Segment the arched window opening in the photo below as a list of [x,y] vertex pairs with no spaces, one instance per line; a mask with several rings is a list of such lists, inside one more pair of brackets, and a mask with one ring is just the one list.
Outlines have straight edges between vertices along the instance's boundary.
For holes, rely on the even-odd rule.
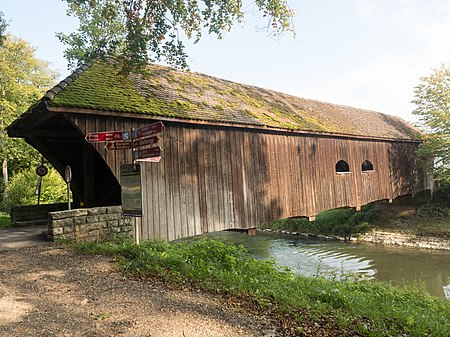
[[343,160],[341,160],[336,163],[336,173],[350,173],[350,171],[349,166],[347,162]]
[[370,161],[366,160],[362,163],[362,171],[365,172],[373,171],[374,169],[373,170],[373,165]]

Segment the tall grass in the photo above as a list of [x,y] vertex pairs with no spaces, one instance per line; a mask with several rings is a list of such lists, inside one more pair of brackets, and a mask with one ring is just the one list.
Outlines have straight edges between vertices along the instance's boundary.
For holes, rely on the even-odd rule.
[[337,324],[344,334],[360,334],[366,336],[450,336],[450,303],[432,296],[423,291],[408,287],[398,289],[388,284],[375,281],[330,280],[318,277],[313,278],[295,275],[287,269],[277,266],[274,261],[264,261],[253,259],[243,247],[212,239],[201,239],[188,242],[167,243],[159,241],[149,241],[137,246],[129,242],[124,242],[117,244],[78,244],[77,249],[86,253],[103,253],[118,256],[123,273],[142,276],[156,276],[176,286],[185,285],[193,285],[209,291],[240,297],[250,297],[261,307],[281,315],[288,315],[300,324],[305,320],[305,313],[309,320],[316,320],[317,324]]

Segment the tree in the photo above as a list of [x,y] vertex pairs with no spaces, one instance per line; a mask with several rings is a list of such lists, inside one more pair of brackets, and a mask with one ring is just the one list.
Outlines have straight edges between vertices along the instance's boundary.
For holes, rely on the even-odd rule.
[[5,128],[22,113],[26,111],[29,106],[37,101],[50,86],[54,83],[57,74],[49,69],[47,62],[37,59],[34,54],[35,50],[27,42],[21,39],[6,33],[3,43],[0,47],[0,157],[3,162],[3,167],[2,174],[4,182],[8,182],[8,162],[9,164],[9,171],[14,173],[38,163],[40,158],[39,154],[30,146],[21,139],[11,139],[6,136]]
[[419,149],[419,153],[426,158],[435,158],[433,171],[438,180],[450,182],[450,63],[441,65],[441,67],[433,70],[433,72],[430,76],[421,78],[421,83],[415,89],[415,98],[412,102],[418,106],[412,113],[418,116],[421,125],[427,133],[425,140]]
[[[188,0],[166,1],[144,0],[66,0],[68,7],[67,14],[77,17],[81,23],[77,31],[68,35],[61,33],[56,34],[60,41],[69,46],[64,53],[70,68],[75,67],[99,57],[110,55],[116,56],[128,70],[141,68],[151,62],[162,60],[176,67],[187,68],[186,55],[180,34],[184,34],[188,38],[198,42],[204,31],[222,38],[223,32],[229,31],[235,22],[242,22],[244,15],[242,0]],[[293,31],[292,18],[295,12],[289,8],[286,0],[254,0],[254,4],[265,20],[265,29],[273,36],[277,36],[286,31]]]
[[6,30],[8,26],[8,25],[4,17],[3,11],[2,13],[0,10],[0,47],[3,43],[3,41],[5,37]]

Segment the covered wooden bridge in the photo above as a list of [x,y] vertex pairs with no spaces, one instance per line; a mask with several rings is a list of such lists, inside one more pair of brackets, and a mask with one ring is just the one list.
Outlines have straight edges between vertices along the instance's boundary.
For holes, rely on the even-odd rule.
[[160,162],[146,162],[142,164],[144,184],[143,216],[140,226],[143,239],[156,237],[170,240],[203,233],[235,228],[243,229],[257,227],[263,223],[282,218],[302,216],[312,218],[321,211],[345,206],[358,208],[373,201],[394,198],[428,189],[414,153],[422,135],[416,129],[399,118],[375,112],[299,98],[276,92],[193,73],[152,65],[146,74],[121,74],[112,60],[96,62],[82,67],[52,89],[7,129],[11,137],[22,137],[44,155],[61,174],[69,164],[73,173],[72,190],[78,208],[121,204],[120,165],[132,162],[131,149],[108,150],[103,143],[89,143],[85,138],[88,133],[106,131],[123,131],[162,121],[165,129],[158,135],[162,154]]

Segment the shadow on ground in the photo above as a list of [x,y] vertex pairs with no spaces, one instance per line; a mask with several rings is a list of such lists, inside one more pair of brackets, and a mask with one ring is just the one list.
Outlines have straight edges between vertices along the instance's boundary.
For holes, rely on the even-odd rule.
[[5,229],[0,229],[0,251],[16,249],[45,245],[49,243],[49,242],[44,234],[47,230],[47,225],[40,225],[36,226],[16,227]]

